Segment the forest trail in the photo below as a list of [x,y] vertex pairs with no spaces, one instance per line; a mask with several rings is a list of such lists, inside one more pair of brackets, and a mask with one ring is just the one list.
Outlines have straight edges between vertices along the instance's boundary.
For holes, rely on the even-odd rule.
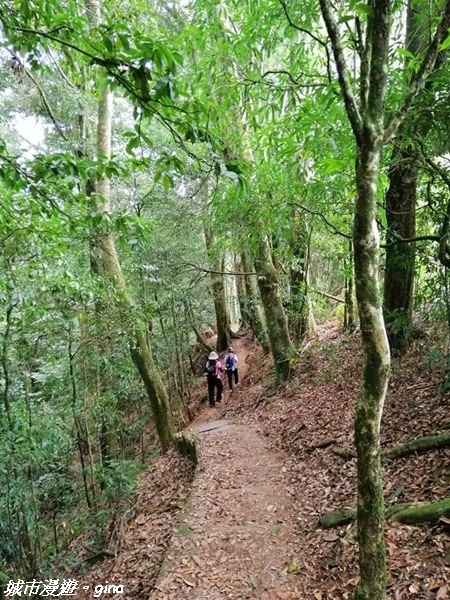
[[285,479],[287,471],[283,463],[283,456],[267,448],[264,438],[254,426],[241,425],[218,418],[226,414],[228,406],[236,403],[245,393],[245,378],[248,368],[245,340],[238,340],[234,345],[239,358],[240,378],[244,380],[244,386],[226,393],[221,407],[203,409],[191,426],[197,431],[200,445],[200,462],[187,508],[174,534],[155,589],[150,595],[149,600],[217,600],[222,599],[299,600],[298,579],[299,565],[295,562],[296,550],[299,546],[295,512]]
[[[238,400],[242,387],[233,387],[233,392],[229,392],[226,374],[224,372],[222,380],[224,385],[224,391],[222,403],[213,408],[209,407],[208,402],[204,402],[203,407],[189,426],[191,428],[196,430],[204,424],[218,419],[223,412],[226,411],[227,406],[232,400],[234,396]],[[234,340],[233,347],[238,357],[239,380],[240,384],[244,381],[248,371],[248,361],[251,356],[246,342],[247,336]],[[205,399],[207,398],[206,381],[204,385],[205,393]],[[224,352],[220,358],[223,366]],[[210,342],[215,343],[215,337]]]

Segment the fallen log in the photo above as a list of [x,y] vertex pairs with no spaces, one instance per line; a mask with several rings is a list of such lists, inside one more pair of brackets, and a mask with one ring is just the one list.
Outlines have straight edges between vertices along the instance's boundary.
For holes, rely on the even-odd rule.
[[392,459],[404,457],[416,453],[425,452],[431,450],[442,449],[440,448],[450,447],[450,431],[443,434],[428,436],[412,439],[405,443],[382,451],[381,456],[385,459]]
[[412,525],[424,523],[437,523],[441,517],[446,517],[450,516],[450,498],[448,498],[443,500],[430,503],[424,503],[413,505],[397,512],[393,515],[391,521]]
[[175,434],[174,441],[175,446],[180,454],[188,458],[196,465],[198,464],[198,450],[196,438],[194,433],[191,429],[187,429],[182,431]]
[[[416,453],[420,453],[432,450],[441,449],[446,447],[450,447],[450,431],[442,434],[427,436],[410,440],[402,444],[386,449],[381,452],[381,458],[389,460],[404,457]],[[349,460],[356,457],[354,450],[349,449],[339,446],[332,447],[332,452],[345,460]],[[311,447],[311,449],[327,447],[329,445],[330,439],[318,445]],[[441,427],[446,428],[446,423]]]
[[343,525],[350,523],[355,519],[356,513],[355,509],[350,508],[337,511],[323,515],[319,520],[319,524],[324,528],[330,528]]
[[[393,522],[404,524],[413,525],[425,523],[437,523],[441,518],[450,516],[450,498],[430,503],[397,503],[386,508],[386,519]],[[319,518],[319,525],[324,528],[330,528],[345,525],[352,522],[356,517],[356,509],[348,508],[326,514]]]

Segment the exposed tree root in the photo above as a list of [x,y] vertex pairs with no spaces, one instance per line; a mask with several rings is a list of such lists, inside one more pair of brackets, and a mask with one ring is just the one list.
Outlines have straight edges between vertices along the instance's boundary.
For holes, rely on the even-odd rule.
[[394,514],[390,520],[404,524],[436,523],[441,517],[450,516],[450,498],[439,501],[430,503],[423,503],[411,506]]
[[320,517],[319,524],[324,528],[330,528],[343,525],[350,523],[355,519],[356,513],[355,509],[348,508],[350,509],[344,509],[330,513],[328,513]]
[[[382,458],[390,460],[407,456],[415,453],[419,453],[443,448],[450,447],[450,431],[442,434],[427,436],[413,439],[394,447],[385,450],[381,452]],[[332,447],[332,452],[344,459],[349,460],[356,457],[355,451],[339,446]],[[322,444],[314,447],[318,448],[326,447],[326,445]]]
[[439,435],[435,435],[412,439],[405,443],[383,451],[381,456],[385,459],[391,459],[404,457],[417,452],[417,453],[449,447],[450,447],[450,432]]
[[[406,524],[437,523],[441,517],[450,516],[450,499],[443,500],[430,503],[420,503],[416,504],[406,503],[400,503],[387,507],[386,512],[386,519],[395,522]],[[352,522],[356,517],[356,510],[348,508],[323,515],[319,520],[319,524],[324,528],[330,528],[345,525]]]

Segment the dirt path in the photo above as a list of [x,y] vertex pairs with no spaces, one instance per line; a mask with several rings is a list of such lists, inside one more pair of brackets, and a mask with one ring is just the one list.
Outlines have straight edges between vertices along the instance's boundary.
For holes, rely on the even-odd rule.
[[[239,402],[239,396],[245,393],[245,386],[226,395],[222,408],[205,408],[193,425],[200,438],[201,459],[187,510],[172,539],[171,546],[156,588],[149,600],[217,600],[221,599],[238,600],[248,599],[267,600],[299,600],[299,566],[296,561],[295,551],[298,541],[295,531],[296,516],[292,507],[292,500],[287,493],[286,470],[283,465],[283,457],[267,449],[265,441],[256,429],[217,419],[228,404]],[[240,361],[240,376],[244,377],[248,367],[243,342],[235,344]]]

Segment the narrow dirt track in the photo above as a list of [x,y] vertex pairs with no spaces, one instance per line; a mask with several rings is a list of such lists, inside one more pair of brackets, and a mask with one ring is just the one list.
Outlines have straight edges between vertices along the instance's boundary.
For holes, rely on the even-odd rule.
[[[245,394],[245,386],[225,395],[222,407],[203,410],[193,425],[199,436],[201,457],[188,506],[174,536],[156,588],[150,595],[149,600],[217,600],[221,599],[298,600],[302,597],[299,592],[299,566],[296,560],[295,551],[298,541],[296,533],[296,520],[292,500],[286,491],[287,485],[283,457],[267,449],[264,439],[256,429],[217,419],[230,402],[238,402],[241,394]],[[243,379],[248,368],[243,342],[234,344],[239,357],[240,374]]]

